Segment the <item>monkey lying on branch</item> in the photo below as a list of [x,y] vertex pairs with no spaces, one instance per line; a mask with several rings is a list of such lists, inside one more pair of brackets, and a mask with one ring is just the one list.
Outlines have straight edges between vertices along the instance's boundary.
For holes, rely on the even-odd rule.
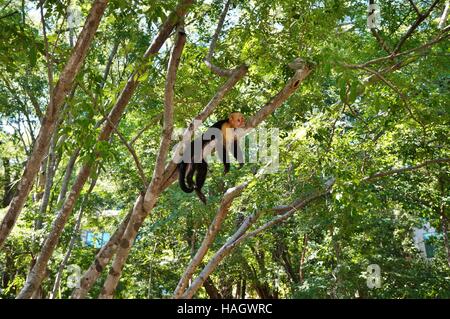
[[[235,129],[244,127],[245,123],[244,116],[238,112],[234,112],[230,114],[228,119],[219,121],[214,124],[200,137],[192,141],[189,148],[185,150],[182,161],[178,164],[180,188],[187,193],[195,191],[200,200],[205,204],[207,201],[205,196],[201,191],[206,179],[208,169],[208,165],[205,159],[206,154],[205,147],[215,140],[215,148],[217,151],[220,159],[224,165],[224,173],[226,174],[230,169],[230,162],[228,154],[228,150],[232,150],[233,155],[239,163],[241,168],[244,163],[244,158],[235,133]],[[195,174],[195,185],[193,179]]]

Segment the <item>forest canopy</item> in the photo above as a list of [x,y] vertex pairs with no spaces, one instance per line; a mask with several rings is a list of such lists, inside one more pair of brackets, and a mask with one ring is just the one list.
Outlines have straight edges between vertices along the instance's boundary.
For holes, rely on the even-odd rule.
[[[449,0],[368,1],[324,0],[38,0],[0,0],[0,299],[163,298],[236,299],[365,298],[450,298],[449,204],[450,200]],[[214,123],[228,119],[231,112],[239,112],[245,117],[245,126],[231,130],[245,153],[243,166],[231,159],[231,169],[226,174],[215,152],[207,157],[207,176],[203,191],[207,200],[205,205],[194,193],[186,193],[179,187],[179,157],[190,148],[186,146]],[[219,146],[217,138],[209,146]]]

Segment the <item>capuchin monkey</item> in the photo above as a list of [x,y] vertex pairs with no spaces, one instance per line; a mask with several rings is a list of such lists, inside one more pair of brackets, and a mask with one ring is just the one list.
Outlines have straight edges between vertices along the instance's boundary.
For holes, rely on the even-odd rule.
[[[190,149],[185,150],[182,161],[178,164],[180,188],[187,193],[195,191],[200,200],[206,205],[207,200],[201,189],[205,182],[208,169],[208,165],[205,159],[205,147],[214,140],[216,141],[215,148],[217,151],[220,159],[224,165],[224,173],[226,174],[230,169],[230,162],[228,154],[228,150],[232,150],[233,155],[239,163],[241,168],[244,164],[244,158],[235,133],[235,129],[242,128],[245,124],[244,116],[238,112],[234,112],[229,115],[229,118],[215,123],[200,137],[192,141],[190,145]],[[195,183],[193,181],[195,174]]]

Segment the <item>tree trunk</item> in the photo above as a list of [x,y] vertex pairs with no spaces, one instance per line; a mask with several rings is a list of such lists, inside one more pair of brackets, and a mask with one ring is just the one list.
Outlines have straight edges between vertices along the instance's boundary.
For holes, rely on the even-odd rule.
[[71,296],[72,299],[81,299],[85,298],[87,294],[100,275],[104,268],[109,262],[115,253],[119,245],[121,239],[125,230],[129,223],[131,215],[133,210],[131,208],[130,210],[119,226],[106,245],[102,247],[95,257],[94,261],[88,269],[83,275],[80,280],[80,286],[74,289]]
[[67,165],[61,186],[60,192],[58,196],[57,202],[57,206],[59,210],[60,208],[60,204],[61,206],[64,201],[66,196],[69,183],[71,177],[74,169],[75,163],[78,157],[81,148],[77,148],[71,156]]
[[48,205],[50,197],[51,189],[53,185],[53,181],[56,168],[56,154],[55,152],[57,136],[55,133],[51,140],[51,144],[48,156],[47,162],[44,191],[41,203],[39,210],[39,214],[36,220],[35,225],[35,229],[41,229],[42,225],[43,219],[47,210]]
[[83,200],[80,206],[79,213],[77,220],[76,225],[71,238],[65,255],[59,266],[52,291],[49,299],[54,299],[60,287],[60,283],[63,271],[64,270],[71,255],[72,250],[79,235],[80,228],[84,209],[86,203],[88,199],[90,194],[96,185],[97,179],[93,179],[90,186],[88,190],[84,196]]
[[306,254],[307,247],[308,241],[308,237],[306,233],[303,238],[302,252],[301,253],[299,269],[299,283],[300,285],[303,284],[304,278],[304,262]]
[[[166,81],[164,95],[164,113],[163,136],[162,136],[151,183],[147,188],[145,196],[139,196],[134,207],[129,226],[126,229],[110,271],[99,297],[111,299],[119,280],[122,270],[127,258],[133,242],[139,229],[147,216],[155,205],[161,190],[161,186],[163,179],[164,167],[169,149],[173,128],[174,88],[177,71],[186,39],[182,21],[193,0],[182,0],[177,7],[169,16],[162,29],[170,28],[171,31],[177,24],[171,24],[179,22],[175,43],[172,50],[167,71]],[[166,36],[170,36],[170,30]]]
[[3,186],[4,192],[2,200],[2,207],[4,207],[8,206],[11,201],[13,197],[13,188],[11,178],[11,169],[10,162],[9,158],[3,157],[2,160],[3,165],[4,169],[4,173]]
[[210,278],[208,277],[203,284],[204,287],[210,299],[222,299],[222,297],[220,293],[216,287],[215,288],[214,284]]
[[64,100],[71,88],[75,77],[78,73],[83,63],[108,2],[108,0],[95,0],[88,17],[70,57],[60,76],[58,81],[54,89],[53,94],[43,119],[42,124],[31,155],[28,160],[16,193],[0,226],[0,247],[3,246],[4,242],[14,226],[28,196],[41,163],[48,150],[49,144],[57,123]]
[[91,169],[91,165],[84,165],[81,170],[63,207],[54,221],[51,230],[44,243],[34,266],[28,275],[25,285],[17,297],[19,299],[26,299],[31,297],[35,291],[41,284],[44,277],[47,264],[59,240],[59,238],[63,230],[69,216],[67,212],[73,208],[76,198],[78,198],[83,187],[90,174]]
[[243,299],[245,299],[246,295],[246,280],[247,279],[243,278],[242,283],[241,294],[240,298]]

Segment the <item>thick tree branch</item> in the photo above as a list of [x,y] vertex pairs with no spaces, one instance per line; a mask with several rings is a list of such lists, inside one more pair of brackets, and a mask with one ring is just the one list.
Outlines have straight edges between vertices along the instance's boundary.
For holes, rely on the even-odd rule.
[[309,74],[310,74],[311,70],[308,66],[304,65],[304,67],[300,69],[296,70],[294,75],[286,84],[280,92],[276,95],[265,105],[253,116],[248,120],[246,125],[244,131],[248,131],[249,129],[254,128],[267,118],[271,114],[279,107],[297,90],[299,86]]
[[419,15],[419,16],[416,20],[410,27],[406,33],[401,37],[395,48],[392,52],[392,54],[394,54],[398,53],[405,42],[419,26],[430,14],[434,8],[439,2],[441,0],[435,0],[427,11],[423,14]]
[[445,7],[442,15],[439,22],[438,28],[440,29],[444,29],[447,21],[448,16],[450,9],[450,1],[448,0],[447,0],[445,4]]
[[248,186],[248,181],[235,187],[228,189],[221,201],[220,205],[214,218],[210,225],[200,246],[196,253],[185,270],[174,292],[174,298],[180,298],[188,284],[189,281],[197,268],[201,263],[203,259],[213,242],[220,229],[222,224],[228,213],[230,207],[234,199],[241,194],[243,190]]
[[233,74],[233,70],[224,69],[217,66],[212,63],[212,60],[217,41],[223,26],[231,1],[232,0],[227,0],[222,11],[214,34],[212,38],[207,56],[204,60],[207,67],[211,69],[212,72],[222,77],[231,77]]
[[396,169],[388,170],[390,171],[379,172],[372,175],[363,179],[362,181],[366,182],[370,182],[376,179],[393,175],[400,173],[416,170],[427,166],[433,164],[439,164],[443,163],[445,164],[450,162],[450,158],[438,158],[440,159],[435,159],[424,161],[424,162],[414,166],[408,166]]
[[230,254],[232,250],[238,246],[244,240],[255,236],[268,228],[284,221],[295,212],[305,207],[310,203],[325,196],[330,192],[332,184],[329,184],[326,190],[318,192],[301,201],[295,205],[290,205],[294,207],[287,212],[275,218],[261,226],[257,229],[249,233],[247,231],[258,219],[262,212],[260,211],[250,215],[245,219],[239,228],[227,241],[214,255],[203,269],[199,275],[192,283],[182,296],[182,298],[188,299],[193,297],[194,295],[203,284],[205,280],[209,277],[223,259]]

